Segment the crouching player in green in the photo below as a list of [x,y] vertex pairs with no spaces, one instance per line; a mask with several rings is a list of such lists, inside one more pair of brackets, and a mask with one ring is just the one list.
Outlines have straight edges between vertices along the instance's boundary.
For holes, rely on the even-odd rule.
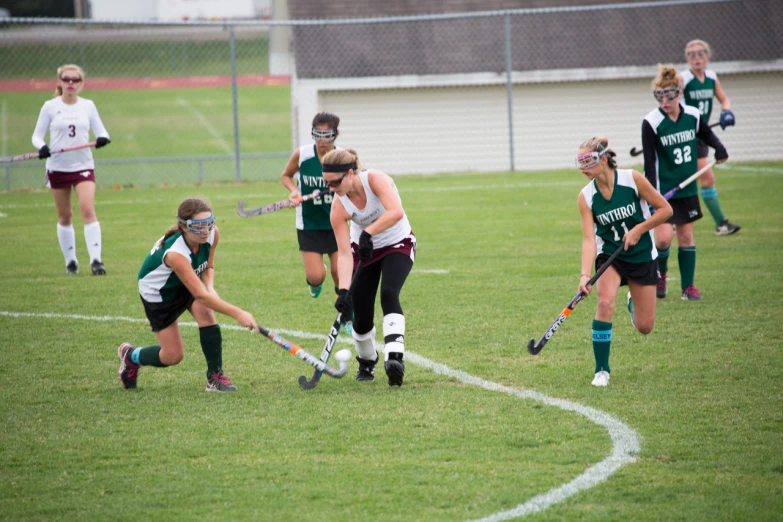
[[[656,259],[657,253],[653,238],[653,229],[671,217],[672,207],[641,173],[632,170],[616,169],[615,152],[608,148],[608,138],[590,138],[580,145],[575,165],[590,181],[581,191],[578,198],[583,233],[581,271],[579,291],[589,294],[592,289],[587,283],[591,276],[593,263],[598,270],[619,247],[624,250],[607,269],[597,282],[598,296],[597,310],[592,327],[593,348],[596,364],[592,386],[608,386],[610,376],[609,357],[612,338],[612,321],[618,287],[629,285],[629,309],[634,327],[643,334],[651,333],[654,325],[656,302],[656,285],[659,279]],[[651,217],[649,204],[657,210]]]
[[178,208],[177,224],[171,227],[162,238],[157,241],[142,265],[138,277],[138,288],[145,312],[159,344],[145,347],[137,347],[123,342],[118,349],[120,381],[126,389],[136,388],[138,373],[141,366],[167,367],[178,364],[184,358],[184,346],[177,319],[187,310],[191,313],[199,327],[201,347],[207,362],[207,391],[228,392],[238,389],[222,372],[222,336],[213,311],[233,317],[243,327],[258,331],[257,323],[251,314],[221,299],[214,289],[214,259],[220,233],[215,224],[215,218],[209,205],[201,199],[191,198],[183,201]]

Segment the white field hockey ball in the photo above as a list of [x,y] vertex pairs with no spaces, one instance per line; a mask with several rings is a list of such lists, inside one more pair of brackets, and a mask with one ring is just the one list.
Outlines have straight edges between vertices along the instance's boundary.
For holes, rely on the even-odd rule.
[[346,362],[350,360],[352,356],[352,353],[350,349],[341,349],[335,354],[335,358],[339,361],[342,362]]

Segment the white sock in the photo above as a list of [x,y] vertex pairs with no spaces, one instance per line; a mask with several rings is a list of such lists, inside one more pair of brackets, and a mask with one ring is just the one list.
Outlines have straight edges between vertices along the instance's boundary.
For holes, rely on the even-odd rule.
[[404,353],[405,317],[401,314],[393,313],[384,316],[383,323],[383,329],[385,348],[385,361],[388,361],[390,352]]
[[353,337],[357,355],[359,358],[372,361],[377,360],[377,350],[375,344],[375,336],[376,330],[374,326],[369,333],[361,334],[357,334],[355,330],[352,335]]
[[102,244],[100,223],[97,221],[84,226],[84,235],[91,261],[102,261],[101,253],[102,254],[101,250]]
[[58,223],[57,226],[57,234],[61,250],[65,259],[66,266],[72,261],[77,261],[75,247],[76,249],[75,233],[73,225],[63,226]]

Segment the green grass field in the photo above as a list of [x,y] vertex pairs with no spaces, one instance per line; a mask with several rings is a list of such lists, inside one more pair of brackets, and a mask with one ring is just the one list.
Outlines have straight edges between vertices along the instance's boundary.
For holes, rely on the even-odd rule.
[[[81,65],[89,77],[147,77],[168,76],[231,75],[229,36],[227,32],[217,35],[218,39],[183,39],[176,34],[160,36],[159,32],[141,30],[136,33],[137,41],[124,41],[120,38],[113,40],[108,32],[103,33],[103,39],[90,41],[92,31],[86,31],[80,42],[24,43],[4,43],[0,48],[0,63],[5,65],[3,79],[53,79],[56,68],[66,63],[76,63]],[[240,33],[235,42],[236,65],[238,74],[267,74],[269,70],[268,63],[268,38],[266,33]],[[214,30],[206,30],[212,37],[216,36]]]
[[[110,145],[93,153],[98,165],[100,182],[106,186],[125,185],[195,184],[199,179],[197,161],[140,163],[99,163],[105,160],[114,162],[156,158],[221,156],[227,159],[205,161],[202,165],[203,182],[235,181],[234,150],[234,130],[231,89],[213,88],[150,90],[89,91],[89,83],[83,96],[95,102],[103,122],[113,139]],[[266,157],[244,159],[242,163],[242,179],[248,181],[277,179],[291,153],[291,115],[289,86],[248,86],[239,88],[237,97],[240,150],[242,154],[265,154]],[[42,104],[51,97],[48,93],[35,92],[31,93],[0,93],[0,112],[5,115],[0,126],[0,155],[13,155],[32,151],[31,139]],[[9,164],[8,179],[1,182],[0,189],[43,188],[43,162],[31,161]]]
[[[170,224],[179,201],[195,194],[211,199],[221,232],[215,287],[224,298],[253,312],[257,320],[318,355],[335,313],[329,285],[317,301],[308,296],[290,210],[251,219],[238,218],[233,209],[240,198],[253,207],[285,196],[279,182],[98,191],[97,210],[104,236],[105,277],[90,276],[79,217],[75,221],[82,274],[67,277],[55,234],[56,216],[49,193],[39,192],[0,193],[0,220],[6,232],[0,330],[0,454],[0,518],[7,520],[182,520],[216,518],[232,520],[501,520],[503,513],[538,497],[549,501],[535,520],[779,520],[783,509],[783,410],[782,303],[783,164],[733,165],[716,170],[724,210],[744,228],[733,237],[715,237],[709,218],[697,223],[698,264],[696,281],[705,301],[680,301],[675,254],[671,260],[671,296],[658,302],[656,329],[646,338],[633,330],[620,291],[615,315],[611,386],[602,390],[590,386],[594,366],[590,337],[595,297],[582,301],[539,356],[528,356],[524,343],[540,336],[577,291],[581,238],[576,196],[584,181],[579,171],[399,177],[397,183],[418,241],[418,258],[401,297],[407,321],[405,386],[390,389],[381,369],[374,383],[356,383],[351,374],[342,380],[324,378],[315,390],[300,390],[296,378],[312,369],[261,336],[238,330],[231,319],[222,316],[225,369],[240,391],[226,395],[204,393],[204,363],[195,326],[182,326],[187,355],[181,365],[165,369],[142,368],[138,391],[124,391],[117,380],[116,347],[125,340],[141,346],[154,343],[136,292],[136,274],[146,253]],[[624,462],[611,457],[621,447],[635,459],[576,493],[572,479]],[[579,407],[628,426],[639,450],[580,412]],[[568,402],[576,411],[511,393],[533,393]]]

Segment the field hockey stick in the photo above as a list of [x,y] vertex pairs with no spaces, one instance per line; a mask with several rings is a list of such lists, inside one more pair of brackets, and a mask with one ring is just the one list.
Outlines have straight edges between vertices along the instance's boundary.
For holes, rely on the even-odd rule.
[[[539,341],[535,344],[535,339],[531,338],[528,343],[527,347],[529,354],[536,355],[539,353],[580,301],[587,295],[583,291],[579,291],[576,295],[566,307],[559,315]],[[592,286],[624,249],[622,243],[599,269],[598,269],[593,277],[589,279],[585,286]]]
[[[39,152],[33,152],[25,154],[13,156],[0,157],[0,163],[6,163],[39,158]],[[49,151],[51,155],[95,146],[97,142],[89,142],[89,143],[56,149]]]
[[[327,363],[337,339],[342,321],[342,313],[339,311],[328,335],[322,352],[320,358],[322,362]],[[320,370],[316,369],[313,374],[312,378],[309,380],[303,375],[299,377],[299,384],[304,389],[312,389],[317,386],[323,372]],[[362,268],[362,261],[360,261],[354,274],[352,280],[348,293],[351,294],[356,276]]]
[[241,200],[238,203],[236,209],[238,215],[246,218],[265,214],[287,208],[294,207],[302,203],[317,198],[322,194],[317,190],[312,193],[305,196],[299,197],[292,200],[288,199],[266,205],[256,208],[247,210],[245,201]]
[[292,355],[304,361],[319,370],[334,378],[341,378],[347,373],[348,367],[347,362],[340,362],[340,369],[335,369],[298,346],[283,338],[277,334],[268,330],[263,327],[259,326],[259,332],[280,346]]
[[[633,158],[634,157],[641,155],[643,152],[643,148],[637,150],[635,146],[630,150],[630,154]],[[715,123],[711,124],[710,123],[709,128],[712,128],[720,125],[720,121]]]

